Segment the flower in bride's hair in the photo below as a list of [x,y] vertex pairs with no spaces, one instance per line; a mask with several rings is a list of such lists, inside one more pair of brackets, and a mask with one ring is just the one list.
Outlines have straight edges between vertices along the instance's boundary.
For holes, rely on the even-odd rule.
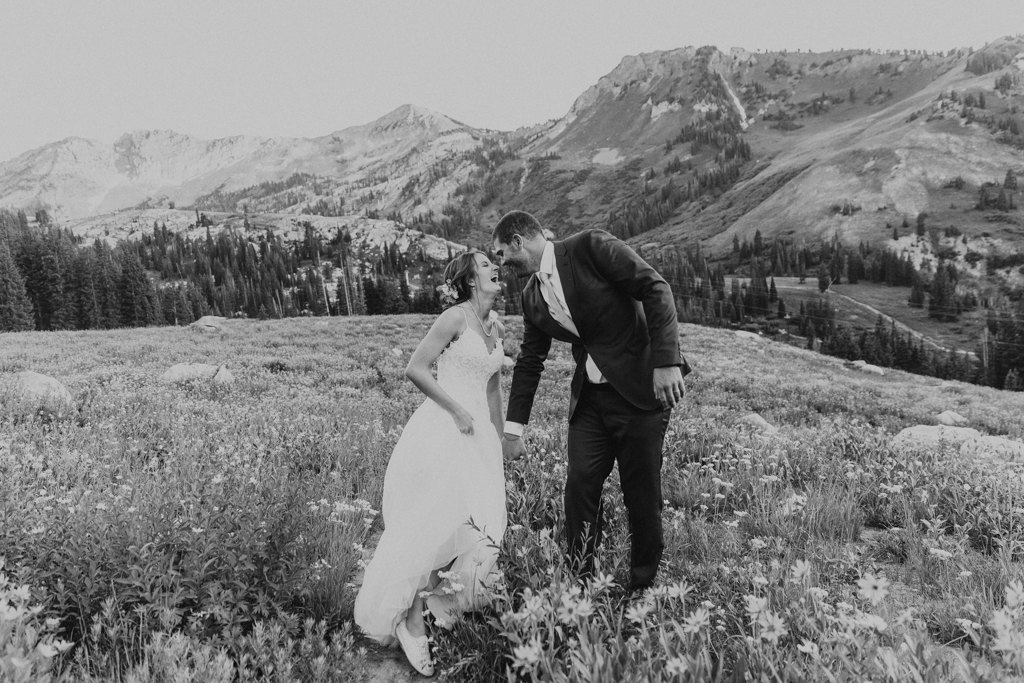
[[457,302],[458,294],[456,289],[452,284],[452,282],[449,278],[445,283],[437,287],[436,288],[440,295],[442,302],[447,305],[453,305]]

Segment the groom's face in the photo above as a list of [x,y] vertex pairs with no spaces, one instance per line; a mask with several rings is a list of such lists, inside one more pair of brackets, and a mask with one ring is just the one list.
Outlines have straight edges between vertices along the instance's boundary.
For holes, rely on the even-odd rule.
[[493,245],[496,256],[500,265],[511,270],[518,276],[528,275],[530,271],[529,257],[524,247],[523,240],[520,235],[513,235],[508,244],[495,239]]

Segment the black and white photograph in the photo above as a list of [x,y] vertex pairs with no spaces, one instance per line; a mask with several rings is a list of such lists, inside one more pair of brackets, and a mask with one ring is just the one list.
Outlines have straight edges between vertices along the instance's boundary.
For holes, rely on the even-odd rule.
[[1024,9],[1019,0],[542,1],[169,0],[1,0],[0,37],[0,683],[638,683],[987,682],[1024,680]]

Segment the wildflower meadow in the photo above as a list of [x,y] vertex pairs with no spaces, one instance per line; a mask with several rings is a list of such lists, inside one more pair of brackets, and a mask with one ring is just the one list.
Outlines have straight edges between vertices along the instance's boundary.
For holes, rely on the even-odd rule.
[[[657,586],[642,596],[626,595],[629,551],[624,508],[614,473],[606,491],[607,530],[595,578],[580,585],[566,569],[561,538],[567,402],[572,365],[566,345],[554,346],[527,432],[528,458],[506,464],[508,521],[492,608],[430,631],[439,679],[454,681],[998,681],[1024,678],[1024,463],[964,456],[951,446],[910,453],[892,446],[894,434],[953,409],[980,433],[1024,440],[1024,394],[890,371],[884,377],[858,373],[839,360],[781,344],[739,338],[729,331],[683,324],[680,344],[694,368],[683,404],[673,412],[664,450],[663,487],[667,550]],[[383,525],[378,515],[387,460],[405,422],[423,398],[402,375],[409,356],[433,320],[428,316],[230,320],[216,333],[179,328],[0,334],[0,681],[380,681],[382,664],[414,680],[399,650],[382,649],[359,635],[351,620],[360,575]],[[51,375],[69,387],[78,408],[65,415],[27,409],[14,390],[12,375],[25,369]],[[160,382],[162,372],[180,361],[225,364],[236,378],[231,385]],[[505,353],[516,356],[522,321],[509,316]],[[741,418],[756,412],[776,429],[749,428]]]

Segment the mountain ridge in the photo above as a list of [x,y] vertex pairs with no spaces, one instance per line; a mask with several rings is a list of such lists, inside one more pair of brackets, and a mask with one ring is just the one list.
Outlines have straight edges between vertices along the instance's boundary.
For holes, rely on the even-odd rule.
[[[766,237],[818,239],[834,236],[849,243],[885,237],[880,229],[927,213],[965,222],[968,229],[980,233],[993,216],[965,212],[985,186],[996,184],[1009,169],[1024,173],[1024,135],[1019,130],[1024,102],[1024,37],[1005,37],[977,51],[953,50],[946,53],[851,50],[820,53],[689,47],[625,56],[615,68],[578,96],[564,117],[507,132],[475,128],[418,105],[405,104],[373,121],[312,138],[233,136],[209,141],[167,130],[127,132],[111,145],[70,137],[0,163],[0,205],[45,209],[58,221],[70,225],[111,212],[177,205],[230,213],[391,215],[408,224],[437,223],[440,216],[460,216],[463,241],[486,241],[486,226],[511,207],[531,210],[558,235],[600,226],[634,242],[705,248],[711,255],[727,253],[734,237],[760,231]],[[994,230],[1008,245],[1024,244],[1023,220],[1010,211]],[[954,197],[945,186],[955,181],[962,185]]]

